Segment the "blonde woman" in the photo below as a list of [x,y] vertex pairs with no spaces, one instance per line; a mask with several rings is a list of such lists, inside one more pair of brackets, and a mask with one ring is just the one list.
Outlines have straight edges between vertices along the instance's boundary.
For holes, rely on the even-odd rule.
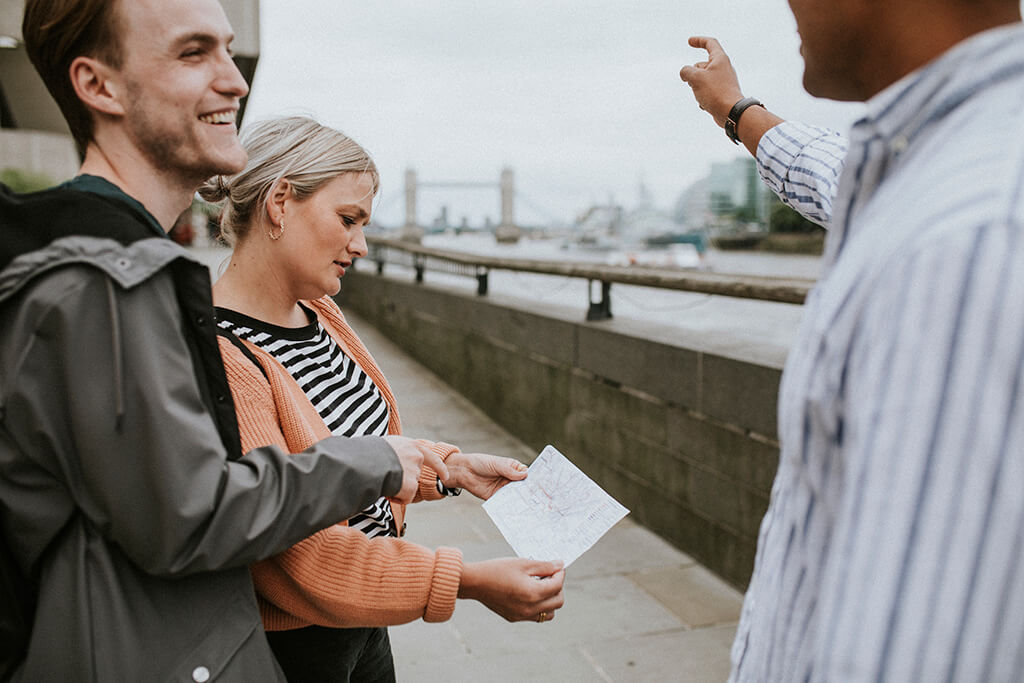
[[[214,287],[223,356],[236,405],[244,449],[275,443],[294,453],[330,433],[350,436],[398,434],[401,429],[396,403],[385,377],[331,298],[352,261],[367,254],[364,234],[378,187],[378,173],[367,152],[345,135],[302,116],[257,123],[242,136],[250,161],[238,175],[216,178],[203,189],[205,198],[224,201],[221,231],[234,247],[230,263]],[[561,564],[510,558],[465,564],[457,548],[429,549],[400,539],[406,506],[382,498],[348,522],[325,529],[281,555],[251,567],[268,639],[289,681],[392,681],[395,677],[386,626],[415,620],[444,621],[452,615],[457,597],[476,599],[507,620],[548,620],[563,603]],[[508,481],[524,478],[526,468],[515,460],[482,454],[467,454],[448,444],[432,444],[449,469],[449,479],[442,483],[430,469],[424,469],[419,498],[438,499],[465,489],[484,500]]]

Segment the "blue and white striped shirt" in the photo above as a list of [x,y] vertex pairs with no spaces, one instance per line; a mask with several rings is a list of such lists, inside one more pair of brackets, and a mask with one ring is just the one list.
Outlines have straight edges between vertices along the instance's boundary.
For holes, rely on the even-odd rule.
[[784,125],[761,142],[772,158],[798,168],[784,169],[758,154],[766,179],[795,205],[813,207],[829,226],[824,275],[807,300],[801,328],[784,372],[779,401],[780,465],[759,537],[756,561],[732,652],[732,681],[1020,681],[1024,675],[1024,314],[1024,27],[1017,24],[976,35],[870,100],[866,116],[854,126],[837,189],[832,186],[822,147],[841,153],[829,133]]

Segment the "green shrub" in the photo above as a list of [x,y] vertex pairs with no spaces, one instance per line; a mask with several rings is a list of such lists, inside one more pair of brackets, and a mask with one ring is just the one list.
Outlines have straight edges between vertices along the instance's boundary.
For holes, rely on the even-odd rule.
[[50,177],[45,174],[41,173],[26,171],[14,168],[7,168],[0,170],[0,182],[7,186],[15,192],[22,193],[37,191],[51,187],[56,184]]
[[824,232],[824,228],[800,215],[797,211],[779,201],[774,201],[770,211],[769,231],[776,233],[791,233],[812,234]]

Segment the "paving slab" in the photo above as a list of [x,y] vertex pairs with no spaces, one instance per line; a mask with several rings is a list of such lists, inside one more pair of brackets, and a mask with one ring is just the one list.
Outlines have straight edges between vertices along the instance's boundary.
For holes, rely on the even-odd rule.
[[645,569],[632,574],[629,578],[639,585],[681,619],[690,629],[738,622],[742,605],[742,596],[734,589],[703,566],[696,564],[668,566]]
[[615,680],[602,675],[600,671],[580,648],[554,648],[528,653],[510,653],[496,654],[492,652],[438,656],[424,651],[421,658],[399,658],[397,652],[407,644],[392,628],[392,646],[396,654],[396,676],[398,681],[436,681],[457,682],[504,681],[557,681],[561,682],[592,681],[610,683]]
[[694,560],[649,530],[635,522],[627,516],[613,527],[599,542],[576,561],[569,570],[574,578],[613,574],[630,574],[645,569],[653,569],[669,566],[687,566],[696,564]]
[[725,681],[729,672],[729,651],[735,632],[735,626],[721,626],[715,628],[647,635],[602,641],[584,646],[585,655],[595,668],[603,673],[606,681]]
[[532,622],[506,623],[478,603],[468,601],[457,606],[458,622],[454,623],[471,652],[517,653],[528,653],[548,648],[553,644],[562,647],[618,637],[683,629],[684,625],[676,616],[626,577],[613,575],[582,579],[568,578],[565,587],[565,606],[557,612],[554,620],[539,624]]

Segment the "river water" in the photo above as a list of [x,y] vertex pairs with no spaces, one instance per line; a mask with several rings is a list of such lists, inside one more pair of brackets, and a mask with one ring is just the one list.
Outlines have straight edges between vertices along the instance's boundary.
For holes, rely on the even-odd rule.
[[[614,284],[611,289],[612,320],[594,323],[614,330],[780,367],[793,340],[802,312],[802,306],[626,285]],[[572,320],[584,320],[589,302],[600,299],[599,285],[575,278],[494,270],[489,275],[489,298],[506,305]],[[597,252],[573,248],[564,249],[558,240],[522,240],[514,245],[500,245],[487,235],[428,235],[423,242],[424,246],[475,254],[546,260],[608,262],[621,256],[613,252]],[[821,257],[754,252],[709,250],[705,255],[704,269],[715,272],[784,277],[817,278],[821,269]],[[431,271],[428,264],[424,284],[476,292],[476,279]],[[411,277],[411,269],[390,265],[385,270],[386,275],[401,278]],[[656,250],[635,255],[641,258],[658,256]]]
[[[781,368],[792,342],[802,313],[802,306],[616,284],[611,287],[612,319],[591,324],[613,330]],[[489,299],[503,305],[573,321],[584,321],[589,303],[601,298],[597,282],[588,292],[588,283],[582,279],[496,270],[489,273]],[[562,248],[557,241],[522,240],[517,245],[498,245],[488,236],[427,236],[424,245],[470,253],[533,259],[607,262],[609,254]],[[820,257],[708,250],[704,266],[715,272],[787,277],[817,277],[820,272]],[[475,279],[430,270],[428,265],[424,285],[456,289],[474,296],[477,285]],[[195,247],[191,250],[210,267],[214,280],[226,266],[231,252],[224,247]],[[384,275],[408,281],[414,279],[411,268],[389,264]],[[367,271],[373,270],[373,263],[356,266]]]
[[[567,247],[560,239],[523,239],[515,244],[497,244],[491,235],[468,234],[456,235],[436,234],[426,236],[423,241],[424,246],[481,255],[547,260],[565,260],[610,263],[621,262],[633,255],[643,261],[645,256],[654,262],[667,253],[667,249],[648,249],[626,246],[617,249],[597,251],[573,246]],[[821,273],[821,258],[817,256],[782,254],[752,251],[728,251],[709,249],[705,254],[703,268],[712,272],[816,279]]]

